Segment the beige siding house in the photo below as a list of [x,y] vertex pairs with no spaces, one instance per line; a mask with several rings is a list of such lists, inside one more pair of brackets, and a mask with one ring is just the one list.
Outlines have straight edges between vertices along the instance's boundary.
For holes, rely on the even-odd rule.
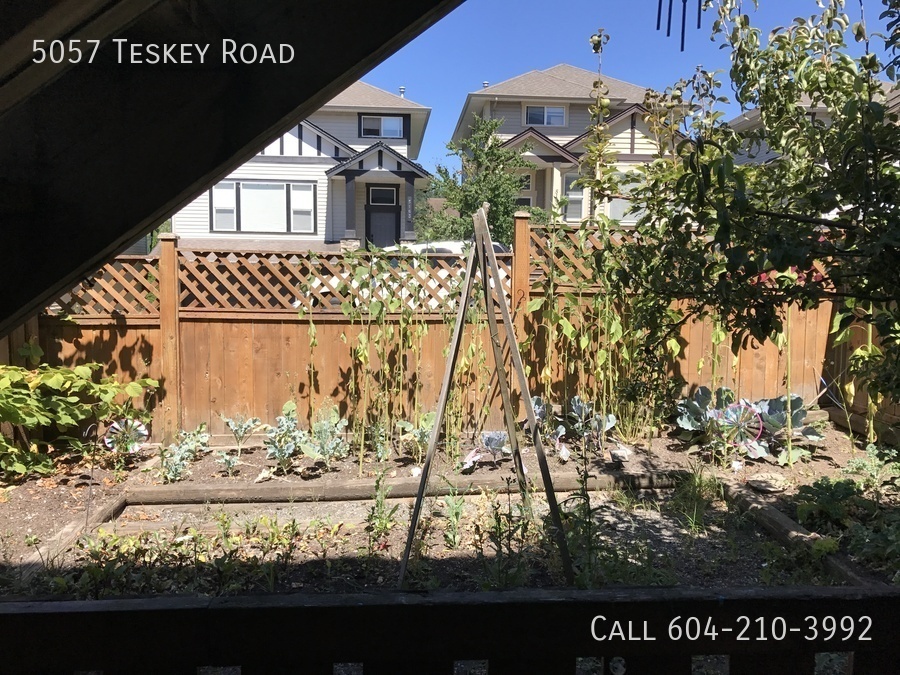
[[[577,222],[599,210],[626,223],[632,217],[625,215],[627,202],[620,200],[593,204],[588,190],[573,185],[580,173],[579,159],[584,152],[584,144],[591,121],[589,107],[594,102],[593,89],[597,73],[565,64],[561,64],[545,70],[535,70],[468,94],[453,135],[454,140],[465,138],[471,133],[472,116],[503,120],[497,132],[509,147],[529,147],[525,156],[536,168],[526,171],[519,203],[550,211],[558,198],[565,196],[568,201],[564,215],[567,221]],[[607,120],[612,136],[612,148],[617,154],[617,165],[623,170],[651,160],[657,148],[643,120],[645,88],[603,75],[603,79],[609,90],[611,117]]]
[[342,243],[385,247],[414,238],[413,222],[416,188],[425,188],[431,175],[414,161],[418,155],[431,109],[363,82],[357,82],[283,135],[274,139],[255,156],[173,216],[172,231],[179,236],[182,247],[195,248],[274,250],[339,250]]

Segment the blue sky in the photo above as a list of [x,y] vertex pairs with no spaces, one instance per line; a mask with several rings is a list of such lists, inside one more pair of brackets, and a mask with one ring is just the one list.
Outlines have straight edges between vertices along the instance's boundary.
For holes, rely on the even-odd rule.
[[[727,54],[710,41],[710,30],[714,16],[711,11],[703,12],[701,29],[696,29],[696,0],[689,0],[685,52],[679,52],[680,0],[673,1],[673,35],[665,37],[665,15],[669,0],[664,0],[663,30],[656,32],[657,0],[517,0],[466,0],[462,5],[365,76],[362,80],[397,94],[398,86],[405,85],[407,98],[433,108],[418,161],[431,171],[436,163],[449,164],[445,147],[454,129],[467,93],[479,89],[483,80],[495,84],[525,72],[566,63],[595,71],[598,62],[587,41],[599,26],[612,36],[603,56],[603,73],[646,87],[663,89],[681,77],[689,77],[697,66],[728,70]],[[818,12],[814,0],[760,0],[760,9],[754,12],[751,1],[745,1],[753,22],[767,32],[775,26],[789,24],[795,16],[808,16]],[[870,22],[877,17],[882,4],[869,1]],[[851,19],[858,20],[858,4],[848,2]],[[729,115],[738,113],[736,106],[727,108]]]

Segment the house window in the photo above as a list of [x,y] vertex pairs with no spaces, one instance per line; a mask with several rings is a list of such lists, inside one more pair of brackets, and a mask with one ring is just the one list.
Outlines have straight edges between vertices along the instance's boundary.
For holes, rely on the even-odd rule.
[[564,107],[548,106],[526,106],[526,125],[533,126],[565,126],[565,111]]
[[279,232],[286,231],[287,205],[287,193],[285,183],[257,183],[244,183],[240,185],[241,204],[240,209],[240,230],[244,232]]
[[224,182],[216,185],[213,189],[213,200],[214,206],[212,218],[213,218],[213,229],[219,231],[232,231],[236,230],[236,184],[232,182]]
[[564,194],[567,200],[565,211],[565,220],[570,221],[580,221],[583,216],[583,203],[584,199],[582,187],[575,184],[580,177],[578,173],[573,172],[565,174],[564,181]]
[[369,205],[390,205],[392,206],[397,204],[397,192],[396,188],[390,187],[369,187]]
[[518,198],[515,203],[519,206],[530,206],[534,203],[536,195],[534,188],[535,182],[533,172],[527,171],[520,174],[521,182],[521,186]]
[[315,232],[314,211],[314,186],[311,184],[291,184],[291,212],[292,216],[291,225],[291,231],[297,233],[311,234]]
[[264,181],[236,181],[217,184],[212,190],[211,215],[211,232],[264,233],[268,234],[291,233],[315,234],[315,185],[311,183],[283,183]]
[[361,116],[361,137],[388,138],[403,138],[403,118],[391,116]]

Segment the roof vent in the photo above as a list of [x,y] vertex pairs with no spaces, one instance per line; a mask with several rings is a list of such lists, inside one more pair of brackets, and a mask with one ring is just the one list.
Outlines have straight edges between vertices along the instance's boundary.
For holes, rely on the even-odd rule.
[[405,95],[406,87],[401,85],[399,88],[399,94],[401,98],[405,98]]
[[489,84],[489,82],[487,81],[483,81],[482,84],[483,88],[488,88]]

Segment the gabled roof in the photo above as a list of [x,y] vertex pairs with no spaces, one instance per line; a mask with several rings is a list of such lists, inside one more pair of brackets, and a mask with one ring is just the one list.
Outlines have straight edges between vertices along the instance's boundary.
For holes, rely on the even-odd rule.
[[545,146],[553,152],[575,164],[579,162],[578,157],[543,134],[533,128],[529,127],[522,132],[504,142],[502,147],[510,147],[519,145],[529,140],[533,140]]
[[[648,109],[641,104],[635,104],[616,112],[616,113],[603,121],[610,128],[621,120],[635,113],[642,115],[649,113]],[[567,149],[575,148],[589,137],[593,133],[593,129],[589,129],[579,136],[566,143],[563,147]],[[678,136],[684,138],[684,136],[680,131],[676,130]]]
[[[456,139],[465,135],[466,120],[471,119],[471,113],[480,110],[486,100],[502,99],[580,101],[587,103],[594,100],[593,90],[594,83],[598,78],[598,73],[566,64],[560,64],[544,70],[534,70],[493,85],[469,93],[463,107],[452,137]],[[642,103],[647,89],[603,74],[601,78],[609,90],[607,96],[617,105]]]
[[352,147],[348,145],[332,134],[326,131],[317,125],[308,120],[304,120],[300,123],[316,133],[326,138],[335,145],[345,151],[348,156],[353,155],[355,151]]
[[324,109],[339,107],[344,108],[411,109],[425,111],[430,110],[427,107],[364,82],[357,81],[323,106]]
[[[471,95],[528,97],[539,98],[563,98],[567,99],[578,98],[591,99],[594,83],[598,78],[597,73],[566,64],[560,64],[545,70],[534,70],[488,87],[472,92]],[[609,90],[608,97],[612,99],[620,99],[627,103],[641,103],[644,99],[646,89],[630,83],[610,77],[604,74],[602,80]]]
[[390,146],[382,141],[378,141],[369,147],[359,152],[328,170],[325,175],[330,176],[339,174],[345,170],[353,168],[353,165],[363,160],[370,155],[378,151],[383,151],[400,162],[409,170],[418,173],[421,178],[430,178],[431,174],[423,167],[419,164],[405,157]]

